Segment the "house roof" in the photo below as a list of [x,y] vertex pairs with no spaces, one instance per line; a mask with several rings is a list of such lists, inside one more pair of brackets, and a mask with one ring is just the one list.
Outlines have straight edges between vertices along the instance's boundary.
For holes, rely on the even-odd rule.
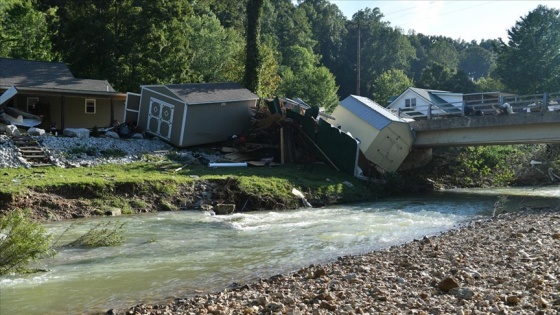
[[435,105],[442,104],[447,104],[448,102],[441,98],[438,94],[452,94],[463,95],[459,93],[454,93],[446,91],[436,90],[424,89],[412,87],[408,88],[421,97],[425,99],[429,102]]
[[368,98],[354,95],[350,95],[342,101],[341,100],[340,105],[356,115],[369,124],[379,130],[383,129],[392,122],[406,122],[394,114],[393,114],[388,110]]
[[191,84],[173,84],[165,85],[168,89],[182,99],[188,104],[202,104],[222,102],[257,100],[258,96],[253,93],[239,84],[237,83],[193,83]]
[[65,64],[61,62],[49,62],[4,58],[0,58],[0,88],[6,88],[13,86],[21,90],[28,89],[74,93],[95,93],[112,94],[116,93],[112,86],[105,80],[79,79],[74,77]]

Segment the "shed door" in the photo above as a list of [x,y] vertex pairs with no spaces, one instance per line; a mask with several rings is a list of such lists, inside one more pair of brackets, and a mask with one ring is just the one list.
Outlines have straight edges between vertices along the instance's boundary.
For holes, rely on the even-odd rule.
[[174,109],[174,105],[165,102],[155,98],[151,97],[150,100],[150,105],[148,119],[148,132],[155,134],[166,140],[170,140],[172,128],[172,124]]

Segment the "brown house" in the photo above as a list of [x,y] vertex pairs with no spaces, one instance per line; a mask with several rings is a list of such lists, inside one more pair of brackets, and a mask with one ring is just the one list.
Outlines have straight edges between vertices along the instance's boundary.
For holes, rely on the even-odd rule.
[[110,84],[104,80],[79,79],[74,77],[65,64],[60,62],[46,62],[4,58],[0,58],[0,95],[12,87],[17,91],[15,95],[4,101],[0,106],[11,107],[37,115],[42,116],[41,128],[49,128],[54,124],[57,129],[72,128],[91,128],[95,126],[102,127],[110,126],[115,121],[123,122],[124,116],[124,105],[126,94],[116,92]]

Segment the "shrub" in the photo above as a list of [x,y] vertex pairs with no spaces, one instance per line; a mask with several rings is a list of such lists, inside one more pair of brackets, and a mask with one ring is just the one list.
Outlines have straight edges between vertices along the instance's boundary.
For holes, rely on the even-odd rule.
[[88,231],[88,232],[66,246],[94,247],[113,246],[121,245],[124,240],[124,236],[122,234],[122,228],[124,224],[119,224],[119,222],[115,222],[113,227],[110,226],[114,223],[110,222],[100,223]]
[[12,272],[24,272],[29,263],[49,254],[53,254],[50,247],[51,235],[47,234],[45,229],[40,223],[34,222],[28,218],[29,210],[15,210],[0,218],[0,276]]
[[481,186],[481,184],[492,186],[507,186],[514,180],[516,171],[524,161],[526,155],[519,146],[481,146],[479,147],[469,147],[461,148],[456,159],[457,165],[457,175],[461,177],[465,186]]

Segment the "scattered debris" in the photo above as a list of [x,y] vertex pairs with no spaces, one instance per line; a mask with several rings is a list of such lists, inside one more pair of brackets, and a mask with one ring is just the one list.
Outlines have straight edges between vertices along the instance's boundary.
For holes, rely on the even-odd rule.
[[560,180],[560,176],[559,176],[554,173],[553,172],[553,168],[548,168],[548,173],[552,182],[555,182],[556,180]]
[[312,206],[305,198],[305,197],[302,192],[298,190],[295,188],[292,189],[292,194],[300,198],[301,198],[302,201],[304,206],[307,207],[312,207]]

